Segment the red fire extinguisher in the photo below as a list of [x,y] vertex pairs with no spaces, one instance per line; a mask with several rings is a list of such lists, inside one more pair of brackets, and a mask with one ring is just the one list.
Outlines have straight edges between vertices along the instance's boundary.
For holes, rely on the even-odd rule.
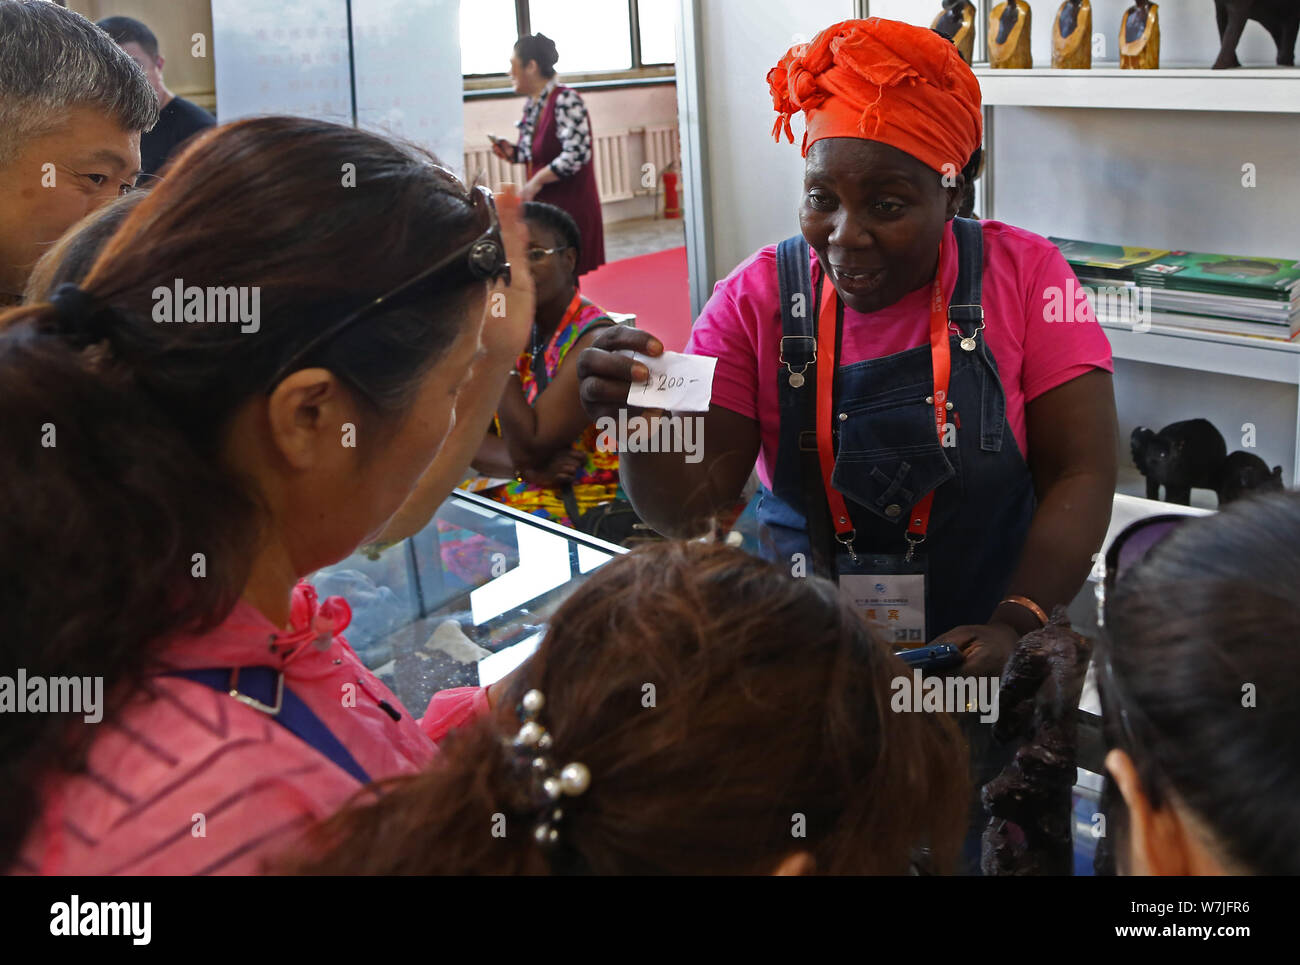
[[681,209],[677,187],[679,175],[672,171],[665,171],[662,175],[664,190],[664,218],[669,219],[681,219]]

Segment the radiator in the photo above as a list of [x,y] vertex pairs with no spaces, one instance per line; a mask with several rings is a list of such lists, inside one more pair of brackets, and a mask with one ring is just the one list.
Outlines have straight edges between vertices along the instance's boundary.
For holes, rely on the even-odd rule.
[[676,124],[648,126],[644,130],[645,152],[645,162],[652,164],[656,177],[660,176],[670,165],[680,173],[679,154],[679,130]]
[[513,183],[521,187],[527,180],[524,165],[513,165],[497,156],[489,146],[466,151],[464,155],[464,168],[467,182],[471,184],[485,184],[494,191],[498,191],[503,183]]
[[634,182],[629,167],[630,131],[624,130],[596,135],[593,159],[601,204],[631,199],[634,195],[631,186]]
[[[679,136],[676,124],[664,124],[597,134],[593,149],[593,161],[601,204],[627,200],[637,196],[656,195],[660,192],[660,176],[670,164],[679,168]],[[505,181],[521,185],[527,180],[524,165],[512,165],[496,156],[489,146],[467,150],[464,155],[465,173],[470,183],[483,183],[497,191]],[[653,187],[646,187],[646,180],[652,180]]]

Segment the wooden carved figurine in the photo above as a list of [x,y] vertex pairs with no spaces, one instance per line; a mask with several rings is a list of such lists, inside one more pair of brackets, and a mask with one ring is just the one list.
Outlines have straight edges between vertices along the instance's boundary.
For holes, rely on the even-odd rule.
[[1235,68],[1241,66],[1235,52],[1246,22],[1252,18],[1268,29],[1278,48],[1277,65],[1294,66],[1297,37],[1300,32],[1300,3],[1295,0],[1216,0],[1217,25],[1221,40],[1221,50],[1214,65],[1215,69]]
[[1028,69],[1032,67],[1031,37],[1031,8],[1025,0],[1006,0],[992,10],[990,17],[989,42],[989,57],[992,68],[1015,69]]
[[1160,46],[1159,5],[1148,0],[1135,0],[1134,6],[1125,12],[1120,33],[1120,67],[1126,69],[1155,69],[1159,67]]
[[943,12],[938,15],[932,24],[932,28],[946,36],[956,45],[963,60],[968,64],[972,64],[974,42],[976,13],[974,5],[970,0],[943,0]]
[[1092,56],[1092,13],[1090,0],[1064,0],[1053,25],[1052,66],[1059,69],[1090,69]]

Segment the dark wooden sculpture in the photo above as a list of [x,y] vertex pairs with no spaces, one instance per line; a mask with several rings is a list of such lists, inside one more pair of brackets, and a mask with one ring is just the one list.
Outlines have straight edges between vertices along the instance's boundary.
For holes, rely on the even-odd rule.
[[1217,25],[1221,40],[1221,49],[1213,68],[1218,69],[1235,68],[1241,66],[1236,54],[1236,49],[1247,21],[1252,19],[1262,24],[1275,41],[1278,49],[1277,65],[1294,66],[1297,36],[1300,31],[1300,0],[1216,0]]
[[932,28],[952,40],[965,62],[971,65],[973,56],[976,11],[973,3],[968,0],[943,0],[943,10],[932,23]]
[[1066,0],[1062,4],[1053,25],[1052,66],[1058,69],[1090,69],[1092,59],[1092,12],[1090,0]]
[[1120,31],[1120,67],[1126,69],[1158,69],[1160,56],[1160,44],[1159,5],[1148,0],[1135,0],[1134,5],[1125,12]]
[[1218,502],[1221,507],[1252,492],[1280,491],[1284,489],[1281,466],[1277,466],[1270,472],[1266,463],[1259,457],[1243,451],[1236,451],[1226,457],[1216,474],[1214,487],[1218,495]]
[[981,800],[990,818],[982,836],[981,871],[986,875],[1070,875],[1073,867],[1072,818],[1072,789],[1076,779],[1077,735],[1076,710],[1092,648],[1090,641],[1071,630],[1064,606],[1057,606],[1047,626],[1024,637],[1006,665],[999,687],[999,718],[994,727],[994,736],[1003,743],[1025,738],[1012,763],[981,789]]
[[1227,454],[1225,442],[1218,430],[1208,420],[1196,419],[1178,422],[1167,426],[1157,433],[1142,427],[1135,428],[1131,436],[1131,450],[1135,464],[1146,478],[1146,497],[1158,500],[1160,485],[1165,487],[1165,501],[1189,506],[1191,488],[1214,488]]
[[1032,69],[1031,32],[1031,8],[1025,0],[1006,0],[991,11],[988,38],[990,64],[993,68],[1014,69]]

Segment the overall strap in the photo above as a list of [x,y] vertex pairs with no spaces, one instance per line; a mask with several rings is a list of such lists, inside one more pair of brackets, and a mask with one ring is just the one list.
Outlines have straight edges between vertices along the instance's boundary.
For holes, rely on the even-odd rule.
[[[953,228],[958,247],[958,276],[949,308],[949,321],[957,326],[962,336],[977,335],[985,326],[982,302],[983,258],[983,235],[981,222],[971,219],[953,218]],[[1005,418],[1005,397],[1001,391],[986,392],[980,422],[981,450],[996,452],[1002,449]],[[986,338],[979,337],[977,354],[988,371],[988,375],[1000,386],[998,368]]]
[[955,217],[952,222],[958,253],[958,275],[948,312],[949,321],[957,325],[963,335],[968,335],[983,326],[984,316],[982,304],[983,256],[983,236],[981,223],[977,220]]
[[776,254],[782,329],[778,358],[779,442],[773,481],[774,494],[805,516],[815,572],[831,575],[833,536],[829,512],[823,495],[816,440],[816,373],[817,345],[815,335],[817,302],[811,279],[809,246],[801,234],[779,243]]
[[[369,784],[372,779],[322,720],[295,694],[282,684],[280,671],[265,666],[239,668],[238,688],[241,695],[252,698],[269,707],[274,707],[278,700],[280,707],[279,712],[268,716],[363,784]],[[171,671],[163,676],[184,678],[223,693],[230,693],[233,667]]]

